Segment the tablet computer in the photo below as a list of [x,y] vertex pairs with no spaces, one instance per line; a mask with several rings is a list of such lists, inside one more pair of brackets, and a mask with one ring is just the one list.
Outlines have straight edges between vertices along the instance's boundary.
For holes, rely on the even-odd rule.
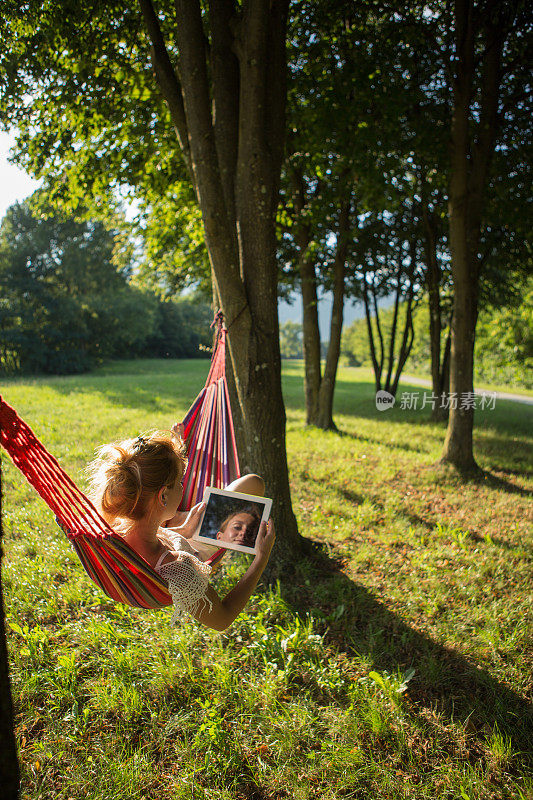
[[251,554],[256,554],[256,540],[259,529],[260,523],[269,519],[273,499],[208,487],[204,491],[203,501],[206,505],[201,522],[193,535],[192,540]]

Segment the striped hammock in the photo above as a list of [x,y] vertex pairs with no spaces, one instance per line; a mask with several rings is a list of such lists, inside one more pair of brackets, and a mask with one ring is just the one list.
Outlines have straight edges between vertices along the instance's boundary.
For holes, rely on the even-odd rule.
[[[58,523],[71,542],[90,578],[113,600],[142,608],[159,608],[173,604],[165,582],[145,560],[131,548],[123,538],[112,530],[90,501],[79,489],[13,408],[0,398],[0,443],[10,455],[14,463],[55,514]],[[188,454],[188,464],[184,479],[184,493],[180,508],[185,511],[201,500],[206,486],[222,488],[239,476],[239,466],[225,371],[226,331],[220,313],[216,319],[218,327],[217,340],[207,381],[184,419],[184,437]],[[216,562],[225,551],[220,549],[207,563]]]

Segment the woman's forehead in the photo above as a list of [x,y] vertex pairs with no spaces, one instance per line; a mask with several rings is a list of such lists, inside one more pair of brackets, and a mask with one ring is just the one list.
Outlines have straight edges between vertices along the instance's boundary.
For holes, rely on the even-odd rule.
[[254,520],[254,516],[251,513],[243,511],[241,512],[236,512],[231,518],[231,522],[232,520],[245,518]]

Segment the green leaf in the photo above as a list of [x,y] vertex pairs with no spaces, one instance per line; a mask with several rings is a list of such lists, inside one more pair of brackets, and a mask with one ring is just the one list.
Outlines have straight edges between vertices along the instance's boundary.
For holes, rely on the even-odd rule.
[[383,678],[378,672],[374,671],[370,671],[369,673],[369,677],[384,690],[386,691],[387,687],[383,679]]

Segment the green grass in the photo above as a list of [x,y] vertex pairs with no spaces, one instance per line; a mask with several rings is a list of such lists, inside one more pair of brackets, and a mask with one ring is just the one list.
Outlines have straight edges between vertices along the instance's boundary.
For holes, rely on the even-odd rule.
[[[48,511],[10,463],[3,459],[5,551],[4,576],[12,679],[25,800],[212,798],[216,800],[306,798],[529,800],[533,795],[531,744],[532,635],[531,440],[533,409],[504,401],[476,416],[475,451],[486,476],[466,485],[434,468],[443,442],[444,426],[430,422],[428,411],[376,411],[371,378],[351,369],[340,370],[336,399],[337,434],[304,428],[302,368],[289,362],[284,369],[290,473],[294,507],[302,534],[318,543],[319,557],[297,564],[295,576],[257,594],[229,631],[219,635],[192,623],[172,628],[169,611],[143,612],[112,604],[90,583]],[[83,377],[6,381],[2,392],[78,481],[97,444],[152,427],[166,427],[182,416],[204,381],[208,362],[136,361],[113,364]],[[236,560],[217,578],[222,592],[234,583],[246,561]]]

